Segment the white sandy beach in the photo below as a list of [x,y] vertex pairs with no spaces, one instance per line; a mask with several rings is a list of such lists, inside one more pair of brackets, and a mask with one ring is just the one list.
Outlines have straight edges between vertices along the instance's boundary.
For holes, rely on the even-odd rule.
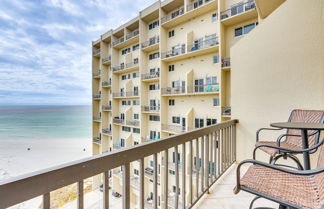
[[[75,160],[90,156],[92,152],[91,147],[91,139],[0,139],[0,181],[16,176],[32,172]],[[38,208],[40,201],[40,197],[28,202],[28,203],[12,208],[27,209],[33,209]]]

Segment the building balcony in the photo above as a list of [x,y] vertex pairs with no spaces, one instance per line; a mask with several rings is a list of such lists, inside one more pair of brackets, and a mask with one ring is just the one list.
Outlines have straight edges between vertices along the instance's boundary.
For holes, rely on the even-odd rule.
[[126,124],[128,126],[133,126],[138,127],[140,125],[140,121],[138,120],[130,120],[128,121],[127,119]]
[[222,59],[222,63],[221,64],[222,68],[227,69],[228,67],[229,69],[231,65],[230,58],[231,57],[225,57],[223,58]]
[[194,44],[188,45],[187,52],[187,53],[194,52],[205,49],[210,48],[219,44],[218,38],[215,33],[211,35],[207,36],[206,37],[202,39],[203,40]]
[[186,45],[184,44],[182,44],[180,45],[174,49],[166,52],[162,52],[161,54],[161,58],[164,59],[166,59],[181,55],[186,53]]
[[128,40],[134,37],[139,35],[139,30],[137,30],[139,29],[135,30],[132,32],[126,35],[126,40]]
[[95,93],[97,94],[93,94],[93,100],[100,100],[101,98],[101,94],[99,93]]
[[162,131],[176,134],[185,132],[186,131],[186,127],[185,127],[181,125],[176,125],[162,124]]
[[182,87],[173,87],[161,88],[161,94],[164,96],[182,95],[186,94],[186,87],[184,86]]
[[92,76],[94,77],[92,78],[100,78],[101,74],[101,71],[100,70],[96,72],[93,72]]
[[99,116],[93,116],[93,121],[97,122],[101,122],[101,117]]
[[150,37],[148,41],[142,43],[141,46],[142,50],[146,52],[148,52],[156,50],[159,48],[158,44],[160,41],[160,40],[159,36],[155,36],[151,38]]
[[109,57],[102,58],[102,64],[110,64],[111,62],[111,56],[107,56]]
[[114,73],[124,73],[133,71],[138,70],[139,66],[138,60],[137,62],[132,61],[134,62],[127,63],[126,65],[124,64],[123,63],[118,66],[113,67],[112,69]]
[[93,56],[97,57],[100,56],[100,49],[94,49],[93,52]]
[[[120,150],[102,155],[90,157],[51,168],[7,180],[0,183],[0,204],[1,208],[7,208],[30,199],[40,196],[44,196],[40,200],[45,209],[49,209],[51,197],[53,195],[52,191],[77,182],[79,188],[83,188],[83,180],[103,173],[104,182],[107,182],[106,186],[102,187],[102,198],[98,200],[98,205],[107,205],[108,201],[105,197],[109,197],[109,202],[113,201],[112,195],[108,195],[110,183],[108,174],[111,170],[113,175],[126,181],[119,181],[124,192],[122,196],[124,204],[124,208],[131,208],[131,189],[139,189],[138,196],[140,204],[144,207],[145,203],[148,198],[138,185],[145,184],[140,180],[144,178],[149,178],[153,188],[161,187],[161,203],[167,202],[170,207],[178,208],[179,204],[183,208],[191,208],[195,206],[200,206],[197,208],[211,208],[203,204],[209,200],[199,201],[208,190],[215,188],[224,188],[219,185],[221,175],[227,177],[226,171],[230,168],[236,159],[236,134],[232,134],[225,130],[231,130],[235,131],[237,120],[232,120],[226,122],[179,135],[173,136],[150,143],[145,144],[127,149],[119,149],[125,146],[120,141],[114,144],[114,148]],[[184,169],[185,173],[176,173],[176,175],[183,175],[173,179],[172,175],[165,175],[162,179],[152,177],[158,172],[158,166],[151,168],[141,166],[138,177],[130,174],[131,163],[130,160],[139,161],[144,164],[144,159],[153,155],[160,155],[166,152],[170,152],[176,148],[179,149],[184,143],[191,148],[185,150],[184,156],[188,157],[183,161],[189,163],[189,153],[196,145],[200,147],[204,147],[212,153],[219,153],[220,159],[211,157],[207,153],[204,159],[217,165],[217,172],[210,173],[204,172],[204,175],[198,175],[199,180],[194,179],[192,169]],[[221,138],[210,138],[210,145],[215,144],[217,139],[226,142],[219,147],[211,146],[202,140],[216,132],[222,132]],[[84,193],[83,189],[77,189],[78,203],[84,203]],[[156,206],[158,201],[158,195],[156,192],[150,200],[151,205]],[[172,187],[168,184],[163,184],[162,180],[170,181],[170,177],[174,183],[175,187]],[[202,170],[208,171],[209,162],[202,165]],[[190,180],[184,181],[185,184],[179,184],[184,175]],[[222,200],[229,201],[229,206],[233,200],[228,198],[229,194],[225,194],[228,196]],[[100,143],[100,137],[94,137],[94,143]],[[182,164],[179,169],[183,170],[184,166],[191,168],[191,166]],[[168,173],[167,165],[160,169]],[[223,195],[221,190],[212,195]],[[200,157],[194,152],[190,153],[195,157]],[[115,168],[123,167],[123,171]],[[186,193],[180,192],[187,188]]]
[[99,137],[93,137],[93,143],[100,145],[101,143],[101,138]]
[[154,72],[150,73],[146,73],[141,75],[142,80],[145,81],[149,82],[153,81],[158,80],[160,76],[160,72]]
[[185,12],[184,8],[183,7],[177,10],[172,12],[172,13],[165,16],[161,18],[161,23],[162,25],[167,22],[178,17],[179,16],[183,15]]
[[124,36],[118,39],[113,42],[112,41],[112,46],[115,46],[119,44],[124,42],[125,40]]
[[142,111],[142,112],[149,113],[159,113],[160,109],[160,106],[143,106],[141,107]]
[[110,136],[112,135],[111,129],[107,128],[103,129],[102,130],[102,134]]
[[219,92],[220,88],[219,89],[219,84],[208,84],[204,85],[199,85],[191,86],[187,87],[187,94],[191,94],[189,95],[196,94],[200,94],[198,95],[205,94],[214,94]]
[[111,111],[112,110],[112,106],[110,105],[103,105],[102,108],[103,111]]
[[117,118],[113,118],[113,123],[116,124],[120,125],[124,125],[125,121],[124,119]]
[[111,87],[111,81],[103,81],[102,83],[102,87],[106,88]]
[[120,149],[125,147],[125,146],[122,142],[121,140],[117,141],[113,146],[114,149]]
[[122,37],[112,43],[113,47],[119,49],[123,48],[129,45],[137,43],[139,40],[139,30],[137,29]]
[[237,24],[241,22],[244,22],[250,19],[257,18],[258,16],[254,0],[249,0],[245,2],[243,2],[243,1],[231,6],[231,8],[221,12],[220,14],[220,18],[222,23],[227,26]]

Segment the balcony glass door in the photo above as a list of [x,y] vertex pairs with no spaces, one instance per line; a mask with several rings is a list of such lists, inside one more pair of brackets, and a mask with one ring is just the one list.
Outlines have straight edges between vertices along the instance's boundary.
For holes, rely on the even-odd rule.
[[195,92],[203,92],[204,88],[204,79],[195,79],[194,83],[195,87],[194,86]]

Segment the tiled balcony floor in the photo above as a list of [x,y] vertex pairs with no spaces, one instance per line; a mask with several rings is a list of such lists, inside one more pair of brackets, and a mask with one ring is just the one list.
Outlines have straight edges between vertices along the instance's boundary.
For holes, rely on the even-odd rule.
[[[210,190],[210,194],[206,194],[197,204],[194,208],[197,209],[248,209],[251,201],[255,196],[246,192],[242,191],[238,194],[234,196],[233,189],[236,183],[236,170],[237,164],[234,164],[229,170],[212,186]],[[260,199],[255,202],[254,207],[265,207],[278,208],[278,204],[264,199]],[[247,170],[248,166],[244,166],[246,167],[242,167],[242,171],[241,176]]]

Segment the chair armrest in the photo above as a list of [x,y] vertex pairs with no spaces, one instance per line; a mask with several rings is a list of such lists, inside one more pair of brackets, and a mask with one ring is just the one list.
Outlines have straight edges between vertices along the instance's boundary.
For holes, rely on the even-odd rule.
[[277,146],[280,146],[280,144],[282,140],[284,137],[287,138],[289,136],[301,137],[301,135],[287,134],[284,134],[280,135],[277,139]]
[[270,164],[259,161],[253,160],[245,160],[238,164],[236,175],[237,175],[237,183],[233,193],[237,194],[239,191],[241,186],[240,181],[241,180],[240,175],[240,169],[242,165],[249,163],[256,165],[257,165],[275,170],[285,173],[302,176],[308,176],[318,174],[322,172],[324,172],[324,167],[322,167],[310,170],[293,170],[280,167]]
[[260,141],[259,140],[259,136],[261,131],[266,130],[272,130],[273,131],[278,130],[282,130],[282,128],[261,128],[257,130],[256,135],[256,142]]

